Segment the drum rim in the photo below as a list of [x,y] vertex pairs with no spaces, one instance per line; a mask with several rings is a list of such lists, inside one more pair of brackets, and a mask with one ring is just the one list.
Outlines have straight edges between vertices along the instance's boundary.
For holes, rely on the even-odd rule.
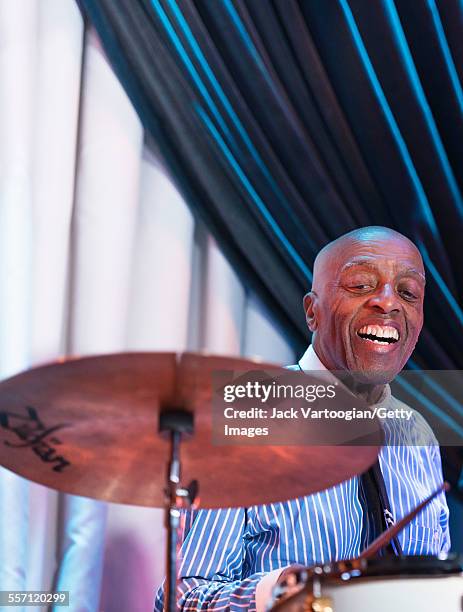
[[[463,556],[455,553],[447,553],[436,556],[426,555],[393,556],[393,555],[366,560],[366,565],[361,571],[361,576],[374,576],[383,575],[391,576],[395,575],[400,576],[425,574],[426,575],[439,575],[458,574],[463,572]],[[333,568],[334,572],[339,563],[335,563]]]

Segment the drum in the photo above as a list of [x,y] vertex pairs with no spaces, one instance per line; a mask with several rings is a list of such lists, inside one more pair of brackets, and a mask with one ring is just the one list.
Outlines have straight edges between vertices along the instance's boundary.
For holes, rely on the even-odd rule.
[[300,580],[287,587],[280,587],[277,600],[271,608],[271,612],[425,612],[463,612],[463,558],[455,555],[447,555],[438,557],[386,557],[370,560],[358,560],[339,562],[319,567],[311,568],[300,574]]

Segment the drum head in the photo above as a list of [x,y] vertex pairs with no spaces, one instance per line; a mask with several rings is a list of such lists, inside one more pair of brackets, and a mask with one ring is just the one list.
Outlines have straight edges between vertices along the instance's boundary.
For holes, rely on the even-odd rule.
[[[321,580],[322,594],[333,597],[336,611],[343,612],[352,610],[375,609],[371,607],[358,607],[368,601],[380,612],[398,609],[397,602],[405,595],[410,605],[406,608],[412,612],[425,612],[445,609],[449,612],[460,609],[463,580],[463,555],[448,554],[437,557],[429,556],[406,556],[402,557],[390,556],[367,560],[351,560],[341,561],[310,569],[307,581],[299,584],[295,593],[283,593],[281,598],[273,603],[272,612],[301,612],[305,607],[306,597],[312,593],[312,575],[317,574]],[[437,583],[444,586],[446,597],[451,601],[447,608],[436,607],[433,593]],[[430,587],[432,592],[428,593],[424,586]],[[443,601],[442,593],[437,599]],[[411,606],[414,599],[417,606]],[[447,587],[451,581],[452,588]],[[455,595],[455,587],[459,593]],[[417,602],[420,597],[423,601]]]

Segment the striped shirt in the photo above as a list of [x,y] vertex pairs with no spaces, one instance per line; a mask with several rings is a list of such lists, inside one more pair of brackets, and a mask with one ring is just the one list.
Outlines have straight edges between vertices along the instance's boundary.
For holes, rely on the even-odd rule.
[[[186,513],[180,555],[180,592],[179,607],[184,610],[224,610],[238,612],[255,610],[255,592],[257,584],[268,572],[296,563],[308,566],[357,556],[368,543],[369,538],[359,488],[359,478],[355,477],[334,487],[312,495],[289,501],[237,509],[199,510]],[[443,479],[439,447],[433,432],[420,414],[414,411],[411,420],[386,420],[385,431],[386,444],[381,450],[379,460],[394,519],[399,520],[436,489]],[[398,535],[404,555],[428,554],[433,555],[450,550],[448,511],[445,495],[441,493]],[[325,370],[315,353],[310,346],[298,365],[304,370]],[[388,384],[380,403],[392,408],[410,409],[392,396]],[[163,608],[163,591],[159,588],[155,602],[155,610],[161,612]]]

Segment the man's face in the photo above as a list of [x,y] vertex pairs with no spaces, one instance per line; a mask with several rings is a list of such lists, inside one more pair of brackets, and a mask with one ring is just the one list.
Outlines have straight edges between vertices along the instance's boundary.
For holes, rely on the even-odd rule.
[[416,248],[406,240],[395,236],[388,237],[381,236],[367,239],[350,239],[326,255],[314,292],[306,296],[305,303],[309,326],[315,333],[313,341],[315,350],[327,367],[333,370],[349,370],[359,382],[378,384],[389,382],[400,372],[413,351],[423,324],[424,272],[420,255]]

